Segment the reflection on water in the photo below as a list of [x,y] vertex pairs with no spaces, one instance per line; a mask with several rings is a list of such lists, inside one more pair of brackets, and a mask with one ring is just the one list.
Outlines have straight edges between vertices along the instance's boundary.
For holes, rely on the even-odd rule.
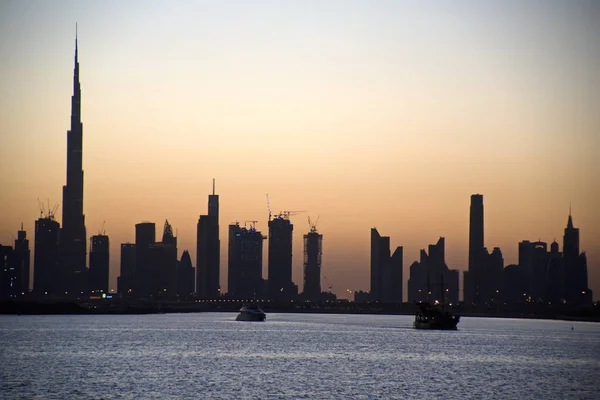
[[235,322],[235,313],[197,314],[62,316],[0,316],[0,398],[12,399],[23,398],[61,399],[74,398],[261,398],[446,398],[534,398],[539,399],[600,398],[600,324],[506,319],[462,318],[458,331],[427,331],[411,329],[412,317],[405,316],[270,314],[264,323]]

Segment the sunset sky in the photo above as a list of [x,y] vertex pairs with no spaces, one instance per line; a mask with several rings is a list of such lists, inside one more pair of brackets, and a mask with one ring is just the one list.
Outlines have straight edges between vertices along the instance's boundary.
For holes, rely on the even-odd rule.
[[[369,289],[369,229],[375,227],[395,245],[404,245],[404,281],[420,250],[444,235],[446,239],[446,262],[451,269],[467,269],[469,198],[474,193],[484,194],[486,247],[501,247],[506,265],[517,263],[517,244],[522,240],[561,241],[571,203],[575,226],[580,228],[581,249],[588,254],[588,273],[595,300],[600,299],[600,2],[590,1],[222,1],[34,2],[0,0],[0,243],[10,245],[23,221],[33,254],[34,222],[39,216],[38,199],[62,204],[62,188],[66,180],[66,133],[69,128],[76,21],[78,25],[83,130],[84,206],[88,239],[104,226],[111,242],[111,287],[116,289],[121,243],[134,241],[134,224],[144,221],[155,221],[159,238],[166,218],[178,232],[179,255],[188,248],[195,263],[197,216],[206,213],[212,178],[216,178],[221,210],[221,284],[227,290],[227,225],[235,221],[258,220],[257,228],[267,234],[267,192],[274,210],[307,210],[291,218],[294,225],[294,281],[302,287],[302,235],[308,231],[307,216],[320,217],[318,229],[324,236],[323,273],[336,294]],[[267,246],[265,242],[263,271],[266,277]]]

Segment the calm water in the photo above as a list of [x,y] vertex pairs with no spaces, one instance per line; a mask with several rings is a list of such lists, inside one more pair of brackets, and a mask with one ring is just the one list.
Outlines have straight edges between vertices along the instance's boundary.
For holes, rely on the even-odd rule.
[[198,398],[254,398],[373,399],[380,398],[533,399],[600,398],[600,324],[526,320],[463,318],[456,332],[417,331],[411,328],[412,316],[270,314],[266,323],[234,322],[235,313],[210,314],[178,314],[121,316],[0,316],[0,399],[30,398],[51,399],[89,398],[162,399]]

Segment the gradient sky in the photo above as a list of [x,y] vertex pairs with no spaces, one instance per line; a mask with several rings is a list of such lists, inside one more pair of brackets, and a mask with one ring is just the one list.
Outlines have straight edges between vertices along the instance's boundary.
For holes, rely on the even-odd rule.
[[221,203],[221,286],[226,289],[227,225],[233,221],[258,220],[257,228],[267,234],[266,192],[273,210],[308,210],[294,217],[294,280],[302,286],[302,235],[308,231],[307,216],[320,216],[318,229],[324,236],[323,273],[336,294],[346,296],[346,290],[369,290],[369,228],[376,227],[396,245],[404,245],[404,280],[420,249],[446,236],[446,261],[451,269],[467,269],[469,197],[473,193],[485,194],[485,246],[502,248],[506,265],[517,262],[517,243],[522,240],[562,241],[570,204],[588,259],[588,272],[595,299],[600,298],[600,55],[600,2],[594,1],[434,1],[241,1],[171,2],[163,1],[40,2],[1,0],[0,15],[0,243],[9,244],[23,221],[33,248],[34,222],[39,215],[38,198],[61,204],[66,175],[66,132],[69,128],[75,25],[78,21],[85,175],[84,206],[88,238],[104,226],[111,242],[111,287],[116,288],[121,243],[134,240],[134,224],[143,221],[157,222],[157,238],[167,217],[178,233],[179,253],[188,248],[194,262],[197,216],[207,213],[207,196],[214,176]]

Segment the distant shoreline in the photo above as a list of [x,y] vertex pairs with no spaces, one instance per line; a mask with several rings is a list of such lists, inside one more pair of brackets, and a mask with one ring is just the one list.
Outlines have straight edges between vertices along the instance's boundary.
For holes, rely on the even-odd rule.
[[[41,302],[4,302],[0,303],[0,315],[134,315],[180,313],[221,312],[238,312],[240,305],[236,303],[229,304],[185,302],[179,303],[155,303],[133,302],[111,303],[102,302],[98,303],[82,303],[71,301]],[[597,303],[591,306],[568,309],[536,308],[531,306],[523,307],[523,309],[489,310],[465,309],[465,307],[456,307],[452,310],[455,314],[466,317],[506,318],[558,320],[600,323],[600,307]],[[304,313],[381,315],[414,315],[414,308],[410,303],[396,306],[367,306],[349,303],[323,306],[286,305],[270,306],[264,303],[262,306],[266,313]]]

